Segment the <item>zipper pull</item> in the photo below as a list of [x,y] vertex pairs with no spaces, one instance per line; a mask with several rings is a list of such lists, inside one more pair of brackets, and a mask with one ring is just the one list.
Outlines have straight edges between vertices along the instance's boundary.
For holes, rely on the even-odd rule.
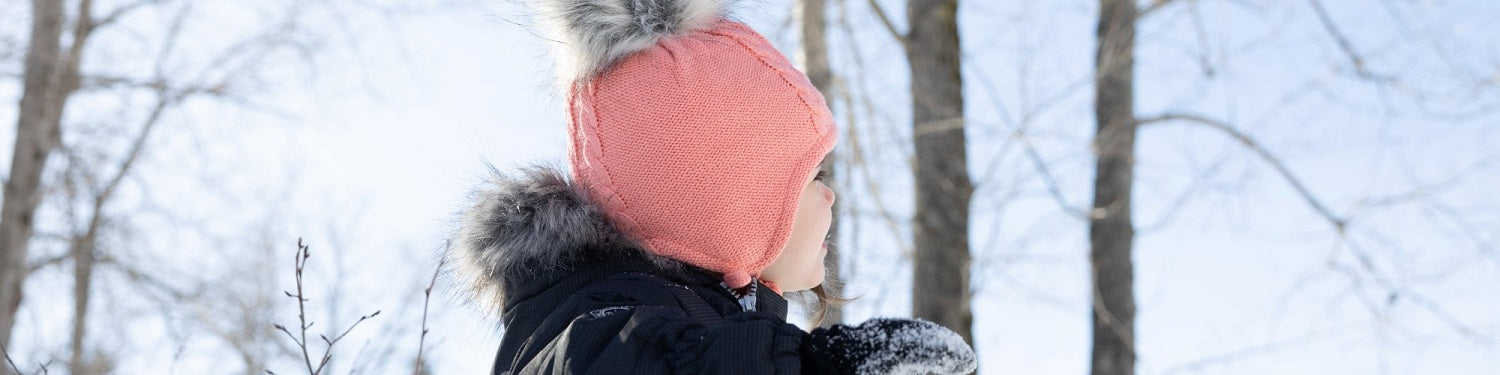
[[740,297],[738,301],[744,312],[745,311],[756,311],[757,293],[758,286],[755,279],[752,279],[752,282],[747,287],[747,293]]
[[721,282],[720,286],[729,292],[736,299],[743,311],[756,311],[756,304],[757,300],[756,296],[758,288],[757,279],[752,278],[750,284],[740,290],[729,287],[726,283]]

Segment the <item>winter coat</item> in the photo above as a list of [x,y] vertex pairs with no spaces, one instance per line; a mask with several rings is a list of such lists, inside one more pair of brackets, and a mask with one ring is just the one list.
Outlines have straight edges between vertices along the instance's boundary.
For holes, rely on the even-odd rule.
[[498,312],[505,329],[494,363],[493,374],[518,374],[629,373],[636,374],[802,374],[802,345],[809,334],[786,322],[787,301],[761,284],[754,285],[753,309],[746,309],[715,273],[638,249],[607,223],[599,211],[556,168],[533,168],[516,177],[497,176],[491,185],[474,195],[475,206],[466,212],[451,253],[457,273],[491,312]]

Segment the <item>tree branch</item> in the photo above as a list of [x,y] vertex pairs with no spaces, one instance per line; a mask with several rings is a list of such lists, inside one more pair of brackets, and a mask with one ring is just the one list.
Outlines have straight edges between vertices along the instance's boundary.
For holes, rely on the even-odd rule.
[[1462,168],[1437,182],[1416,186],[1409,191],[1390,195],[1365,198],[1357,201],[1349,212],[1348,217],[1352,220],[1359,215],[1361,211],[1375,208],[1399,205],[1415,201],[1419,201],[1452,189],[1467,176],[1472,176],[1477,173],[1484,173],[1495,156],[1489,156]]
[[1061,210],[1073,217],[1083,220],[1088,220],[1088,215],[1087,210],[1070,204],[1064,196],[1056,180],[1047,164],[1036,150],[1028,136],[1022,133],[1019,136],[1027,157],[1034,164],[1035,168],[1042,178],[1050,195]]
[[89,75],[82,78],[80,89],[84,91],[103,90],[117,88],[123,88],[152,91],[180,100],[193,95],[204,94],[216,96],[228,95],[227,84],[221,82],[192,84],[188,85],[178,84],[161,77],[146,79],[139,79],[131,77],[106,75]]
[[66,67],[59,72],[59,81],[63,86],[65,95],[53,99],[58,101],[57,108],[62,108],[67,96],[78,88],[80,75],[79,73],[82,62],[82,54],[87,43],[97,25],[92,15],[92,0],[83,0],[79,2],[72,42],[65,60]]
[[417,357],[413,371],[413,375],[423,375],[426,373],[422,371],[424,349],[425,347],[425,338],[429,330],[427,326],[428,308],[432,291],[435,285],[436,278],[446,262],[447,257],[445,256],[440,259],[427,288],[424,291],[424,305]]
[[125,157],[121,162],[114,174],[96,195],[93,209],[95,223],[101,215],[100,211],[105,203],[111,198],[142,153],[152,132],[167,109],[187,96],[191,92],[168,93],[163,88],[158,90],[158,99],[142,126],[140,131],[132,141],[130,148]]
[[[882,199],[878,199],[883,193],[873,175],[862,140],[866,132],[860,131],[868,127],[859,125],[855,111],[855,99],[859,98],[864,108],[875,108],[874,104],[870,103],[868,94],[857,96],[847,81],[836,75],[831,81],[838,92],[837,97],[843,100],[846,108],[845,121],[848,131],[848,161],[846,165],[849,181],[853,181],[857,172],[865,175],[863,187],[873,196],[878,198],[869,200],[875,207],[876,212],[889,231],[903,246],[903,254],[911,254],[910,241],[902,237],[901,222]],[[908,156],[902,159],[908,161],[908,169],[915,168],[909,163],[912,159]],[[860,212],[851,205],[850,212]],[[847,185],[851,187],[855,185],[851,182]],[[867,116],[874,116],[867,112]]]
[[1333,39],[1352,64],[1357,74],[1362,78],[1369,80],[1381,80],[1369,70],[1362,55],[1357,52],[1351,42],[1343,32],[1339,30],[1320,0],[1307,0],[1317,15],[1321,24]]
[[1155,12],[1165,6],[1176,2],[1176,0],[1154,0],[1150,5],[1142,9],[1137,12],[1137,19],[1143,18]]
[[378,310],[371,314],[362,316],[355,322],[345,329],[346,330],[330,340],[328,337],[320,335],[321,338],[327,346],[323,355],[317,368],[313,373],[314,375],[319,374],[330,361],[332,354],[332,347],[341,340],[360,323],[368,319],[379,315],[382,312]]
[[299,237],[294,261],[296,292],[284,291],[286,297],[298,299],[298,315],[300,336],[291,332],[283,325],[272,323],[273,328],[284,333],[296,343],[301,351],[308,374],[313,375],[321,374],[331,359],[333,346],[343,338],[362,322],[378,315],[382,312],[378,310],[370,314],[362,316],[334,338],[330,338],[325,335],[318,335],[326,345],[325,351],[321,354],[317,366],[312,365],[311,354],[308,348],[307,333],[308,329],[312,327],[313,323],[307,321],[305,303],[309,300],[306,296],[304,290],[304,276],[306,263],[310,255],[309,246],[304,244]]
[[895,40],[902,46],[903,50],[907,49],[908,42],[908,38],[906,34],[898,30],[888,14],[878,2],[878,0],[868,0],[868,4],[886,29]]
[[1489,259],[1494,262],[1500,263],[1500,252],[1497,252],[1495,246],[1480,234],[1480,230],[1467,220],[1453,208],[1441,202],[1434,198],[1424,196],[1424,203],[1438,215],[1442,218],[1447,220],[1459,230],[1473,243],[1478,251]]
[[154,276],[149,272],[143,271],[131,265],[106,255],[98,259],[99,264],[109,265],[120,272],[133,281],[151,286],[168,295],[174,300],[180,301],[195,298],[200,292],[195,290],[193,291],[184,291],[170,285]]
[[9,354],[8,349],[4,344],[4,340],[0,340],[0,354],[3,354],[4,358],[11,368],[17,375],[22,374],[22,372],[19,368],[15,363]]
[[[1222,132],[1235,139],[1254,152],[1274,168],[1318,214],[1324,217],[1334,228],[1340,240],[1351,252],[1359,268],[1364,269],[1392,300],[1402,296],[1432,313],[1462,335],[1477,342],[1484,342],[1488,338],[1478,334],[1419,293],[1397,289],[1391,280],[1380,273],[1367,251],[1351,239],[1348,231],[1349,219],[1332,213],[1280,159],[1276,157],[1249,136],[1226,123],[1195,114],[1177,113],[1169,113],[1137,120],[1138,126],[1164,122],[1184,123],[1202,125]],[[1357,281],[1358,277],[1350,270],[1350,277]]]
[[1183,113],[1168,113],[1156,116],[1138,119],[1137,126],[1142,126],[1164,122],[1184,123],[1202,125],[1222,132],[1238,141],[1255,153],[1274,168],[1296,191],[1306,203],[1333,226],[1337,232],[1344,233],[1348,220],[1334,213],[1312,193],[1310,189],[1277,157],[1247,134],[1226,123],[1199,115]]
[[1279,341],[1255,344],[1208,356],[1203,357],[1187,362],[1166,367],[1161,373],[1166,375],[1184,373],[1203,373],[1208,368],[1214,366],[1220,366],[1256,356],[1267,355],[1282,349],[1283,346],[1304,344],[1321,338],[1328,333],[1326,329],[1322,330],[1314,329],[1292,338]]
[[100,27],[112,24],[131,12],[147,5],[163,3],[163,0],[143,0],[123,5],[113,10],[103,17],[93,21],[94,27]]
[[70,255],[64,253],[35,262],[28,265],[27,274],[34,273],[44,268],[58,264],[70,258]]
[[[292,297],[297,300],[299,312],[298,316],[299,320],[299,329],[301,333],[300,341],[293,337],[294,341],[298,343],[302,353],[309,374],[314,375],[319,374],[312,366],[307,346],[307,329],[311,327],[311,323],[307,322],[305,310],[305,302],[308,300],[304,297],[303,288],[303,277],[306,261],[310,256],[309,247],[301,242],[300,237],[297,245],[298,251],[294,254],[295,270],[295,276],[296,294],[287,293],[288,297]],[[286,331],[284,327],[278,326],[281,330]],[[287,332],[289,336],[292,334]]]
[[1208,175],[1216,173],[1224,164],[1224,160],[1218,160],[1211,165],[1202,169],[1200,174],[1172,200],[1162,212],[1157,219],[1149,223],[1138,226],[1137,233],[1153,232],[1167,226],[1186,203],[1194,197],[1194,194],[1198,192],[1209,178]]

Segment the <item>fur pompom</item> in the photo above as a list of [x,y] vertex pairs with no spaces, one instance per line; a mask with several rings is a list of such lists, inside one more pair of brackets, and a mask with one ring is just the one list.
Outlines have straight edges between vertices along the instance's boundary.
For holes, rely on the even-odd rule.
[[624,57],[652,46],[661,38],[690,32],[706,28],[723,15],[725,6],[730,0],[533,0],[538,13],[538,22],[559,45],[555,47],[558,57],[558,75],[563,82],[583,83]]

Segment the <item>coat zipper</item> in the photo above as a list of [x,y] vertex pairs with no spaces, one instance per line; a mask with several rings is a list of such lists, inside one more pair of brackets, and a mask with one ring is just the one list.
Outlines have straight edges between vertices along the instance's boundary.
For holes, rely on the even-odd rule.
[[758,286],[758,279],[752,278],[751,283],[743,288],[744,292],[731,288],[725,283],[722,282],[718,284],[725,290],[729,292],[732,297],[736,298],[742,310],[747,312],[752,311],[756,311],[757,294]]

